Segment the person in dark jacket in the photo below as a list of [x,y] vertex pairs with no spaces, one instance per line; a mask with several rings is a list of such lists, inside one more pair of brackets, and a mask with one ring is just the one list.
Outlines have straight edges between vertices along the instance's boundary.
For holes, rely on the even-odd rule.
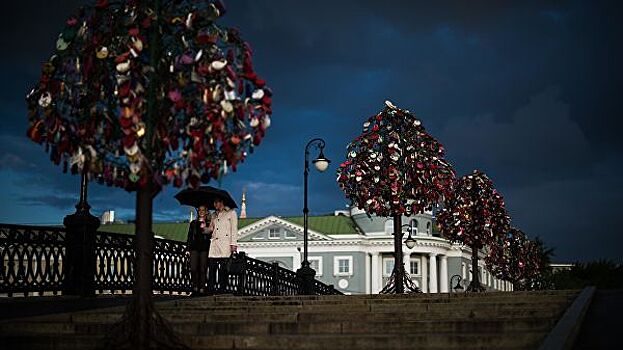
[[190,258],[191,272],[191,279],[193,286],[193,294],[205,294],[206,280],[206,272],[208,261],[208,254],[210,247],[210,240],[212,233],[210,222],[210,217],[208,214],[208,209],[204,206],[200,206],[197,210],[198,218],[190,222],[187,240],[187,254]]

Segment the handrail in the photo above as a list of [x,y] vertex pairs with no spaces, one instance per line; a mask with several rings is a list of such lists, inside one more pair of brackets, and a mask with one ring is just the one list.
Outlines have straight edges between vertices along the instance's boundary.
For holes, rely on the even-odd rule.
[[[65,228],[61,226],[43,226],[4,224],[0,223],[0,296],[62,294],[63,282],[66,270],[62,263],[66,256]],[[134,282],[135,244],[134,235],[98,231],[94,233],[95,281],[95,293],[125,294],[131,293]],[[227,282],[225,286],[220,286],[218,281],[209,281],[208,285],[236,295],[295,295],[300,292],[300,282],[296,273],[279,266],[248,257],[243,253],[238,261],[242,266],[239,272],[227,274]],[[186,255],[186,245],[182,242],[158,238],[154,240],[153,289],[155,293],[174,294],[186,294],[192,291],[188,259]],[[314,283],[314,294],[343,294],[333,288],[317,280]],[[227,268],[228,259],[214,259],[215,264],[211,267],[221,271]]]

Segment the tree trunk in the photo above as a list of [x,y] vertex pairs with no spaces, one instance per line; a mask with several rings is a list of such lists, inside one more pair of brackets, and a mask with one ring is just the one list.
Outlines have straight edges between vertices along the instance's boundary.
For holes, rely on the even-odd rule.
[[150,180],[148,185],[137,190],[136,211],[136,257],[135,282],[133,291],[137,308],[138,335],[137,344],[139,349],[146,349],[148,342],[146,338],[150,332],[148,323],[150,318],[149,311],[153,310],[152,292],[153,276],[153,257],[154,235],[152,229],[152,210],[153,206],[152,193],[152,184]]
[[396,294],[400,294],[404,293],[404,268],[403,264],[402,243],[402,234],[401,215],[394,215],[393,219],[394,233],[394,271]]
[[478,267],[478,254],[479,248],[475,245],[471,246],[472,252],[472,278],[468,287],[466,291],[469,292],[485,292],[485,288],[481,285]]
[[152,213],[153,199],[155,191],[153,182],[149,181],[146,186],[137,190],[136,210],[135,263],[135,279],[132,300],[128,305],[120,321],[116,323],[108,334],[104,345],[105,349],[189,349],[179,338],[167,321],[163,319],[155,307],[152,299],[153,289],[153,264],[154,234],[152,230]]

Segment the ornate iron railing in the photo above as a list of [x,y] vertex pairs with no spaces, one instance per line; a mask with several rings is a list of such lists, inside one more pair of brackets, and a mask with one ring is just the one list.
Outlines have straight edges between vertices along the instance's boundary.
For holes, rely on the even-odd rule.
[[[0,295],[12,296],[16,294],[30,295],[57,294],[62,293],[64,275],[63,260],[66,251],[65,232],[64,227],[49,227],[0,224],[0,257],[2,261],[0,276]],[[207,272],[212,279],[208,281],[208,289],[222,291],[239,295],[292,295],[299,294],[301,282],[293,271],[240,254],[240,258],[235,263],[240,265],[236,271],[228,270],[229,259],[214,259]],[[126,294],[131,293],[134,281],[134,266],[135,262],[134,237],[130,235],[102,232],[95,232],[95,285],[96,293]],[[154,239],[154,292],[179,294],[190,293],[192,289],[188,260],[184,243],[165,239]],[[315,294],[342,294],[331,286],[315,281]],[[227,269],[225,281],[221,281],[214,276]],[[210,269],[217,270],[210,273]]]
[[65,255],[65,229],[61,227],[27,226],[6,224],[0,224],[0,295],[4,294],[10,296],[16,294],[31,295],[36,294],[41,295],[45,293],[58,294],[62,288],[63,278],[62,262]]

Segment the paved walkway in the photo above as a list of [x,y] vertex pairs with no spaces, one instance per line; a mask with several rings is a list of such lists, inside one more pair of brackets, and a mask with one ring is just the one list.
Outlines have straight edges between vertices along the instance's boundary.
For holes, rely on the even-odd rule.
[[[131,300],[132,295],[121,295],[117,296],[107,295],[103,295],[90,298],[82,298],[70,296],[23,297],[0,298],[0,319],[6,319],[33,316],[48,314],[69,312],[125,305]],[[188,297],[184,296],[154,295],[154,301],[166,301]]]
[[620,337],[621,329],[621,317],[623,314],[623,289],[618,289],[614,290],[596,290],[593,300],[584,320],[583,324],[575,344],[574,350],[587,349],[621,349],[621,341]]

